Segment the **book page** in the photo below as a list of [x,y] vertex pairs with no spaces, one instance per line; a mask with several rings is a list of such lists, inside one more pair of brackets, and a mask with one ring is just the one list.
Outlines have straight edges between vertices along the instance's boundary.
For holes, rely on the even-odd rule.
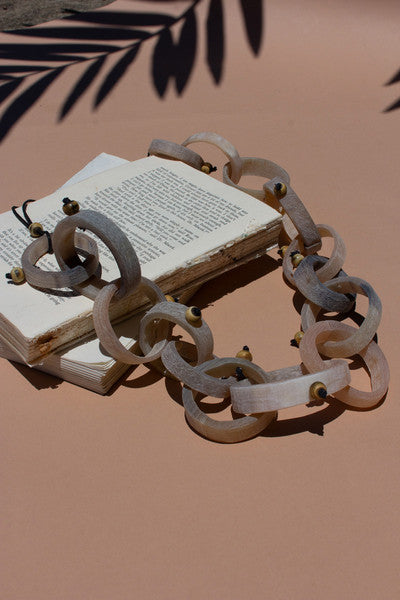
[[[113,219],[126,234],[134,246],[142,266],[142,274],[151,280],[204,260],[204,255],[232,244],[234,240],[244,238],[280,219],[279,213],[248,195],[182,163],[158,158],[152,156],[108,170],[84,181],[62,189],[37,202],[29,204],[28,213],[33,221],[41,222],[46,230],[52,231],[59,220],[63,218],[62,199],[67,196],[78,201],[82,209],[95,209]],[[0,311],[6,319],[15,324],[26,338],[33,338],[41,333],[58,327],[83,313],[91,312],[93,304],[91,300],[74,294],[71,290],[56,290],[52,293],[45,293],[26,284],[16,286],[4,277],[0,277]],[[21,225],[10,211],[0,216],[1,270],[4,274],[19,263],[22,251],[32,241],[26,228]],[[99,240],[100,254],[104,278],[111,281],[120,275],[112,255]],[[46,255],[38,264],[41,268],[57,268],[53,256]]]

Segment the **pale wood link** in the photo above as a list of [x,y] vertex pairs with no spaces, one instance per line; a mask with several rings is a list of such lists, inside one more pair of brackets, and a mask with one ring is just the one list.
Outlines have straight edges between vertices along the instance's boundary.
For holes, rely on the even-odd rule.
[[76,232],[74,243],[78,253],[89,254],[82,264],[71,269],[67,268],[62,271],[47,271],[35,266],[38,260],[48,253],[49,247],[49,241],[46,235],[41,236],[32,242],[24,251],[21,258],[21,265],[25,275],[26,280],[30,285],[42,288],[50,289],[67,288],[82,283],[95,273],[99,266],[98,248],[95,240],[80,232]]
[[[82,265],[76,250],[74,242],[74,236],[76,228],[87,229],[97,235],[107,246],[113,255],[119,268],[121,277],[118,281],[118,289],[115,293],[115,298],[120,299],[130,293],[141,283],[141,267],[134,248],[125,234],[113,221],[104,215],[92,210],[83,210],[74,215],[67,217],[58,223],[53,233],[53,248],[58,264],[62,270],[69,269]],[[74,290],[94,300],[100,289],[109,283],[96,276],[93,276],[85,282],[73,286]]]
[[[364,361],[371,380],[371,391],[362,391],[349,386],[332,394],[338,399],[344,403],[356,408],[372,408],[382,399],[387,390],[390,376],[388,363],[382,351],[375,342],[371,341],[362,349],[358,353]],[[312,325],[305,333],[300,343],[300,356],[307,369],[311,372],[319,371],[324,363],[319,353],[319,347],[333,338],[337,340],[344,340],[351,339],[355,331],[353,327],[336,321],[322,321]]]

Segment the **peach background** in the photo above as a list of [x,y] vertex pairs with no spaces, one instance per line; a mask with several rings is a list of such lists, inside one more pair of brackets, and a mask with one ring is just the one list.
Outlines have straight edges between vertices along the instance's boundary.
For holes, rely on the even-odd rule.
[[[159,379],[142,367],[133,372],[110,395],[103,397],[1,360],[1,597],[8,600],[78,600],[266,598],[298,600],[399,598],[399,406],[398,402],[399,200],[399,109],[385,114],[382,110],[399,97],[400,85],[383,86],[400,66],[399,9],[398,1],[265,1],[264,43],[258,59],[253,56],[246,41],[239,3],[225,1],[226,58],[221,86],[214,86],[204,60],[204,33],[208,1],[197,6],[200,38],[194,71],[184,94],[178,98],[171,84],[163,101],[156,96],[149,75],[153,42],[146,43],[138,59],[97,112],[90,109],[94,91],[89,90],[62,125],[55,122],[58,109],[80,72],[81,66],[68,69],[11,132],[0,147],[1,209],[49,193],[102,150],[133,159],[143,156],[153,136],[180,141],[195,131],[216,130],[234,143],[241,154],[272,158],[290,171],[292,183],[317,222],[326,222],[337,228],[347,244],[346,271],[369,280],[383,300],[384,313],[378,339],[391,364],[392,378],[386,401],[378,409],[366,412],[300,408],[280,413],[278,425],[258,438],[238,445],[215,444],[199,437],[186,425],[177,386]],[[283,284],[275,253],[270,258],[202,290],[196,298],[215,336],[215,353],[229,356],[247,342],[257,362],[269,370],[296,363],[299,352],[288,344],[299,324],[290,289]],[[120,0],[108,8],[180,11],[183,3],[135,3]],[[355,372],[354,381],[366,386],[366,378]],[[22,41],[2,35],[1,42]],[[218,152],[209,155],[222,165]]]

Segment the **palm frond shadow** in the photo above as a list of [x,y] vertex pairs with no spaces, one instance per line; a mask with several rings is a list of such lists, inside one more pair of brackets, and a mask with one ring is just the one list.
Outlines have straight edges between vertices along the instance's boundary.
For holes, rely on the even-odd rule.
[[[400,82],[400,70],[398,70],[390,79],[385,85],[388,86],[395,84]],[[400,98],[393,102],[392,104],[385,108],[383,112],[386,113],[390,112],[399,108],[400,108]]]
[[[66,69],[81,63],[87,65],[63,101],[58,116],[60,121],[66,117],[85,93],[98,84],[93,99],[93,110],[98,108],[132,66],[139,54],[142,44],[153,41],[151,77],[154,88],[159,97],[163,98],[172,80],[178,95],[183,94],[194,68],[198,44],[198,16],[195,9],[199,3],[209,1],[206,22],[207,51],[206,62],[213,80],[217,85],[222,81],[225,40],[223,0],[186,0],[182,13],[173,16],[165,12],[149,12],[100,10],[83,13],[73,11],[64,19],[65,25],[59,26],[46,25],[6,32],[25,39],[22,43],[0,43],[0,104],[3,108],[0,117],[0,143],[25,113],[30,110],[52,84]],[[261,48],[263,16],[263,0],[240,0],[240,4],[247,38],[251,50],[256,56]]]

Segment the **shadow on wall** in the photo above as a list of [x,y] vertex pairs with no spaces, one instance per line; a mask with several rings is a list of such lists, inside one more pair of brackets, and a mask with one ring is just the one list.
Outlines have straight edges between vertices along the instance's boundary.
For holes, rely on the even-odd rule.
[[[207,15],[205,24],[207,44],[206,61],[213,81],[217,86],[222,81],[225,56],[225,42],[224,13],[228,10],[229,0],[183,0],[179,15],[168,13],[168,0],[163,1],[164,12],[139,12],[134,10],[122,11],[101,10],[83,13],[76,12],[64,19],[65,25],[54,27],[46,25],[12,31],[7,33],[25,38],[23,43],[0,43],[0,103],[3,108],[0,118],[0,142],[4,139],[11,129],[65,70],[79,63],[86,63],[86,67],[64,100],[59,112],[59,120],[64,119],[84,93],[97,84],[93,100],[93,109],[97,109],[121,79],[133,65],[143,44],[151,44],[153,49],[151,69],[151,77],[156,94],[163,99],[170,79],[174,82],[176,93],[182,95],[193,70],[198,44],[199,19],[196,10],[197,5],[208,2]],[[261,46],[263,30],[263,0],[240,0],[241,11],[250,48],[254,55],[258,54]],[[116,56],[110,69],[107,60],[112,54]],[[149,0],[150,9],[153,3]]]
[[[400,97],[399,99],[387,107],[383,112],[386,113],[390,112],[396,109],[400,108]],[[400,70],[384,85],[388,86],[400,82]]]

